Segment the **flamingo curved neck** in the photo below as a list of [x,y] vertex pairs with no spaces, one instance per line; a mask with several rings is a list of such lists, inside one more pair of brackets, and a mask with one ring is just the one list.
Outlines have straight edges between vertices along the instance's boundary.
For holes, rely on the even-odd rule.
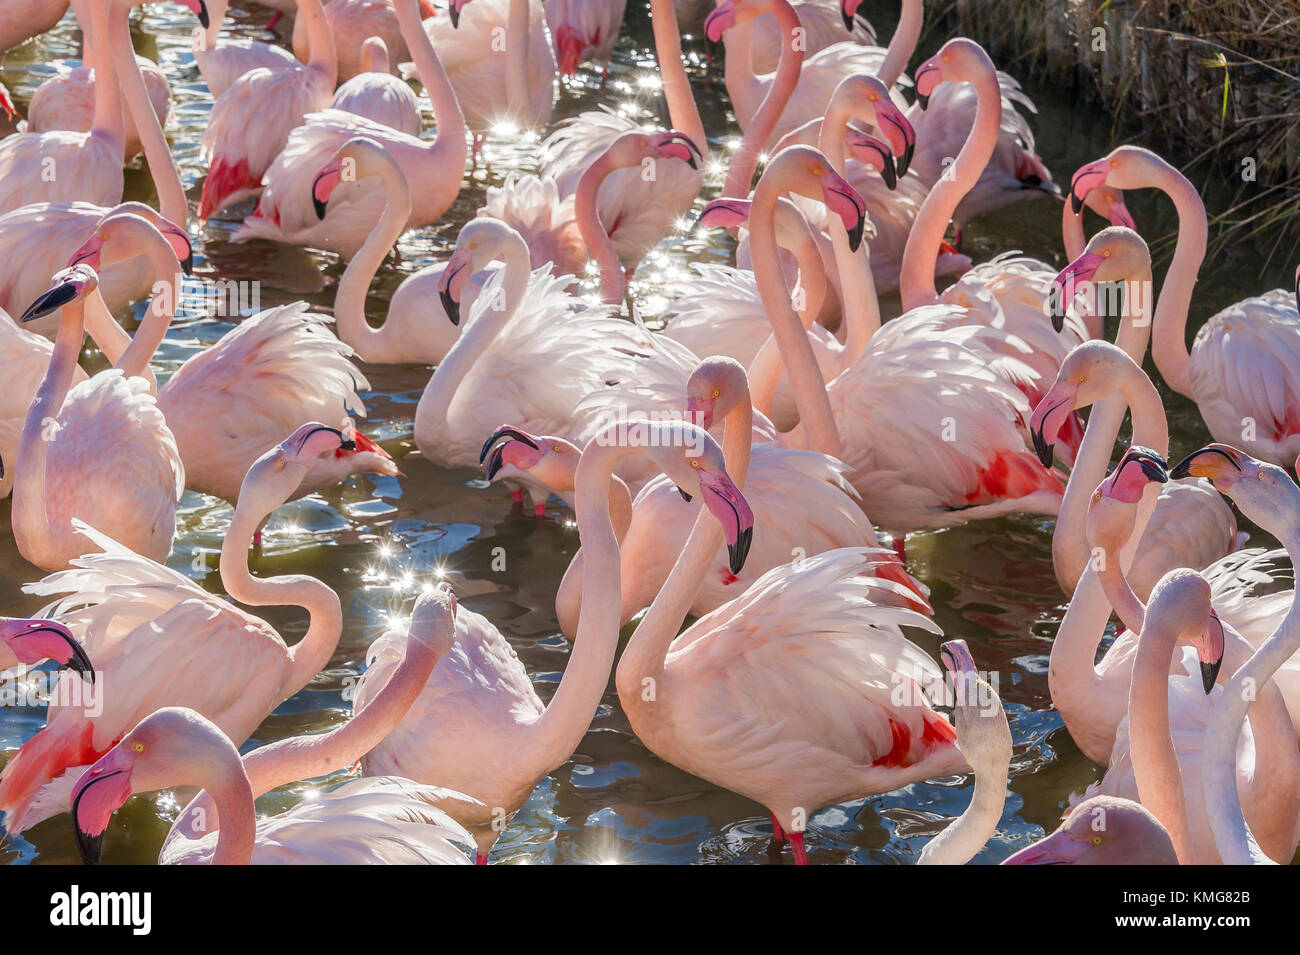
[[379,177],[387,200],[383,213],[361,247],[348,264],[337,288],[334,311],[338,336],[352,348],[364,362],[404,361],[409,353],[396,334],[396,327],[387,322],[379,328],[371,327],[365,318],[365,305],[367,292],[385,258],[405,230],[412,208],[410,189],[400,168],[393,160],[385,159],[380,166]]
[[924,17],[922,0],[903,0],[900,13],[900,19],[888,45],[885,57],[875,75],[890,89],[895,85],[905,69],[918,44],[922,30]]
[[449,206],[460,185],[468,153],[466,142],[464,115],[449,79],[423,26],[416,0],[393,0],[392,4],[398,23],[400,33],[407,46],[419,80],[430,101],[438,134],[431,148],[439,153],[439,161],[428,166],[435,182],[446,181],[446,168],[454,168],[460,171],[449,188],[453,191],[447,201]]
[[149,364],[162,342],[173,319],[181,290],[180,268],[172,249],[162,236],[154,232],[146,238],[144,251],[154,271],[153,296],[136,331],[125,350],[116,359],[106,354],[127,377],[153,377]]
[[528,248],[517,236],[507,243],[502,253],[504,265],[500,271],[503,295],[494,302],[494,296],[485,288],[476,301],[467,327],[436,369],[418,403],[416,411],[416,428],[420,434],[445,435],[452,408],[462,383],[516,313],[524,295],[530,275]]
[[[328,585],[308,575],[283,575],[263,579],[253,576],[248,565],[248,553],[254,534],[275,509],[257,508],[247,504],[250,495],[242,493],[221,549],[219,569],[223,585],[233,599],[250,606],[298,606],[308,611],[309,625],[304,638],[287,650],[289,661],[276,699],[277,704],[307,683],[327,665],[338,643],[342,630],[342,614],[339,598]],[[303,477],[308,469],[293,463],[284,466],[301,469]]]
[[[731,161],[724,184],[723,195],[741,197],[749,195],[751,182],[762,150],[775,131],[777,124],[798,83],[804,57],[803,43],[799,41],[800,20],[792,5],[786,0],[773,0],[772,10],[782,34],[782,43],[776,73],[759,106],[745,129],[741,144]],[[731,29],[743,31],[737,44],[728,44],[728,64],[727,75],[731,74],[730,64],[733,48],[743,51],[737,67],[749,80],[753,75],[750,45],[753,24],[744,24]]]
[[[97,288],[88,298],[86,312],[86,332],[99,348],[107,360],[115,367],[121,367],[119,363],[122,356],[132,344],[132,336],[126,332],[113,316],[100,292]],[[147,365],[138,374],[149,383],[150,394],[157,395],[157,383],[152,368]]]
[[710,154],[708,141],[682,58],[681,36],[673,0],[651,0],[650,5],[652,30],[664,96],[667,105],[671,126],[687,135],[699,148],[706,164]]
[[1155,305],[1152,356],[1158,371],[1171,389],[1194,400],[1189,372],[1190,356],[1186,342],[1186,324],[1197,274],[1205,256],[1208,236],[1208,224],[1204,204],[1194,186],[1173,167],[1164,164],[1152,185],[1163,190],[1174,202],[1179,224],[1178,237],[1173,257]]
[[1001,117],[1001,91],[993,63],[984,55],[981,59],[981,69],[972,81],[977,95],[976,113],[971,131],[953,163],[944,171],[925,199],[910,232],[905,246],[900,275],[900,291],[904,310],[938,302],[938,295],[935,289],[935,273],[941,243],[956,207],[976,183],[992,156],[1000,133]]
[[318,84],[332,93],[337,81],[337,53],[333,34],[324,10],[321,0],[297,0],[297,14],[304,19],[310,55],[306,68],[313,74]]
[[204,759],[212,777],[203,786],[211,794],[216,811],[225,822],[219,830],[211,861],[211,865],[246,865],[251,863],[256,841],[256,814],[253,794],[237,750],[227,739],[225,747],[209,747],[214,751]]
[[103,81],[94,83],[91,137],[117,146],[120,152],[125,149],[125,121],[118,79],[114,74],[113,64],[106,62],[102,51],[113,51],[109,32],[110,0],[87,0],[74,8],[82,26],[87,48],[93,57],[109,68],[96,75]]
[[1145,624],[1146,607],[1135,594],[1121,568],[1119,555],[1106,551],[1099,556],[1097,574],[1107,598],[1113,608],[1126,628],[1136,633],[1142,633]]
[[530,0],[509,0],[506,33],[506,45],[503,51],[507,57],[505,71],[506,92],[512,114],[521,119],[527,117],[530,111],[529,70],[529,60],[531,41]]
[[71,388],[84,335],[84,299],[78,299],[63,307],[49,364],[30,406],[20,438],[12,494],[11,519],[15,540],[24,558],[39,566],[53,565],[59,554],[68,552],[74,532],[70,524],[66,529],[51,526],[47,509],[46,474],[49,446],[57,437],[58,420],[65,400]]
[[[974,781],[970,803],[963,813],[925,846],[917,863],[929,865],[964,865],[973,859],[995,833],[1005,807],[1011,751],[1008,747],[1005,758],[995,762],[966,758],[974,770]],[[1006,717],[997,695],[989,688],[985,692],[989,693],[1001,712],[999,718],[1005,723]],[[958,749],[962,742],[959,738]]]
[[603,302],[608,305],[618,305],[623,302],[626,292],[626,276],[608,232],[599,219],[597,205],[598,192],[603,181],[619,164],[606,152],[597,158],[581,175],[575,190],[574,211],[580,234],[590,256],[596,261],[600,270]]

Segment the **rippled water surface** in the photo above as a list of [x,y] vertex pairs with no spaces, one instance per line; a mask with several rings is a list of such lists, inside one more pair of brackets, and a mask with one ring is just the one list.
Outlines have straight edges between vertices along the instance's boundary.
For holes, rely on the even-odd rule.
[[[519,512],[500,488],[485,489],[477,473],[436,468],[418,457],[412,435],[414,408],[431,370],[415,366],[369,366],[366,431],[398,458],[405,477],[359,480],[279,509],[251,566],[258,575],[299,572],[322,578],[342,596],[344,634],[328,669],[266,720],[244,750],[281,737],[330,728],[351,712],[344,693],[364,665],[366,648],[432,572],[451,579],[462,603],[494,621],[517,649],[545,701],[561,677],[570,650],[555,621],[552,596],[578,541],[569,510],[553,505],[542,520]],[[1054,826],[1067,797],[1102,774],[1076,748],[1050,704],[1046,675],[1049,649],[1065,605],[1051,569],[1050,521],[1017,517],[909,538],[909,569],[931,587],[937,620],[948,636],[966,638],[981,668],[998,673],[1015,743],[1010,790],[998,833],[975,861],[993,863]],[[646,751],[630,730],[611,683],[602,706],[572,760],[541,782],[493,851],[496,862],[698,862],[769,863],[770,825],[762,807],[680,771]],[[954,776],[820,811],[811,820],[808,845],[812,863],[907,863],[970,799],[970,779]],[[300,299],[329,312],[342,266],[332,256],[260,243],[231,245],[234,218],[202,229],[196,273],[209,278],[260,281],[262,307]],[[192,201],[204,171],[198,143],[212,102],[188,48],[194,18],[177,6],[161,3],[133,16],[137,51],[157,59],[172,81],[176,107],[168,133]],[[535,139],[515,136],[490,139],[487,164],[467,174],[460,198],[438,226],[406,235],[372,286],[368,310],[377,322],[402,277],[446,255],[460,227],[482,203],[485,190],[514,170],[533,171]],[[632,0],[605,93],[588,68],[560,95],[555,121],[610,100],[634,103],[649,117],[661,116],[645,0]],[[1039,150],[1058,182],[1114,145],[1108,117],[1027,82],[1038,107]],[[1062,265],[1059,204],[1048,197],[976,220],[964,248],[977,262],[1012,247]],[[1207,263],[1201,274],[1192,325],[1243,296],[1285,284],[1281,262],[1261,275],[1262,242],[1237,245]],[[187,491],[170,565],[221,593],[215,560],[232,511],[224,502]],[[152,862],[178,806],[175,797],[134,798],[117,816],[104,844],[104,862]],[[79,53],[80,34],[70,15],[52,34],[7,55],[0,77],[23,107],[40,82]],[[694,260],[730,261],[731,249],[716,237],[673,235],[643,264],[632,290],[652,314],[663,306],[655,291]],[[9,530],[9,503],[0,503],[0,607],[7,616],[35,613],[42,603],[19,590],[43,575],[18,555]],[[0,842],[0,861],[73,862],[77,856],[67,815]],[[156,361],[168,373],[231,328],[225,319],[177,316]],[[739,134],[728,114],[721,76],[705,77],[701,42],[686,42],[704,123],[717,143]],[[1194,407],[1166,392],[1174,455],[1208,440]],[[43,726],[43,710],[7,708],[0,719],[0,746],[10,753]],[[1175,225],[1171,205],[1149,193],[1127,197],[1148,238],[1170,234]],[[262,608],[265,616],[292,644],[306,630],[305,614],[290,608]],[[260,800],[262,811],[276,812],[332,779],[293,786]],[[228,16],[227,30],[264,38],[269,12]],[[885,40],[892,32],[897,7],[877,0],[862,7]],[[128,198],[153,199],[147,173],[128,170]],[[492,570],[493,548],[505,547],[507,571]],[[717,196],[722,177],[713,176],[700,202]],[[937,657],[938,638],[912,636]],[[936,29],[922,44],[927,53],[944,39]],[[1207,202],[1213,212],[1223,204],[1213,189]],[[883,303],[887,315],[898,312],[897,299]],[[103,365],[98,354],[85,358],[88,368]],[[1255,530],[1253,543],[1273,542]]]

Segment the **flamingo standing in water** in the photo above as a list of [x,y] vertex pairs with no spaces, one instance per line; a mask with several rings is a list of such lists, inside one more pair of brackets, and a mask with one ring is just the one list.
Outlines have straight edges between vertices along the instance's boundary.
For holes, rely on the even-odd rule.
[[[264,175],[286,144],[293,129],[303,123],[306,115],[328,107],[337,81],[337,62],[334,43],[320,0],[299,0],[299,12],[310,30],[311,59],[305,64],[282,69],[255,69],[240,76],[216,99],[203,135],[203,156],[209,163],[198,210],[198,218],[204,221],[228,206],[262,191]],[[255,114],[264,117],[262,122],[250,123]]]
[[[500,813],[511,814],[529,797],[539,779],[568,760],[585,733],[605,691],[618,642],[619,556],[609,505],[613,471],[628,456],[647,456],[687,493],[701,497],[729,545],[731,570],[742,571],[752,533],[752,514],[727,472],[720,447],[703,430],[684,422],[647,422],[647,444],[629,445],[618,425],[608,427],[587,446],[577,472],[576,515],[587,558],[582,575],[583,602],[574,649],[550,704],[543,707],[521,662],[493,624],[461,607],[456,619],[457,639],[451,651],[436,665],[419,699],[400,725],[362,759],[364,773],[397,773],[418,780],[436,780],[480,800],[484,808],[462,821],[475,833],[481,864],[500,834]],[[361,716],[404,654],[402,636],[396,635],[373,643],[355,701]]]
[[417,138],[422,124],[417,97],[406,82],[388,72],[388,50],[382,38],[371,35],[363,44],[361,54],[361,71],[340,85],[334,94],[329,108],[351,112]]
[[[329,318],[309,311],[305,301],[263,310],[248,318],[208,348],[186,361],[157,393],[157,404],[169,423],[184,465],[187,487],[235,502],[245,473],[267,448],[299,421],[366,413],[358,392],[370,387],[351,359],[351,350],[328,331]],[[109,245],[120,258],[142,253],[153,264],[156,292],[134,337],[129,339],[107,314],[91,332],[109,360],[129,377],[141,377],[153,384],[149,364],[173,319],[180,292],[175,252],[154,227],[131,213],[109,216],[74,255],[72,260],[97,267]],[[302,495],[333,486],[354,473],[398,474],[396,464],[380,446],[352,429],[350,418],[346,425],[356,453],[323,457],[300,486]],[[218,429],[192,414],[197,407],[234,425]]]
[[[1232,675],[1225,687],[1222,701],[1211,716],[1204,735],[1201,772],[1206,808],[1217,849],[1226,864],[1266,864],[1272,861],[1244,819],[1234,766],[1244,717],[1256,697],[1255,688],[1262,686],[1300,651],[1300,612],[1294,602],[1271,636]],[[1219,492],[1228,496],[1247,518],[1274,533],[1294,561],[1300,560],[1300,490],[1284,469],[1227,445],[1215,444],[1195,451],[1172,469],[1172,474],[1201,476],[1211,481]]]
[[115,687],[98,716],[88,716],[82,707],[52,707],[45,728],[25,744],[0,772],[0,805],[8,832],[17,833],[70,807],[72,788],[87,766],[109,751],[130,729],[155,710],[168,706],[189,706],[213,721],[226,735],[242,744],[274,708],[300,690],[330,662],[343,627],[339,598],[326,584],[304,575],[256,579],[248,568],[248,552],[255,530],[295,492],[319,456],[353,451],[339,431],[316,423],[305,425],[263,455],[250,469],[221,551],[221,581],[232,599],[251,606],[294,605],[306,610],[311,621],[303,638],[291,648],[270,625],[214,595],[180,573],[135,552],[78,520],[74,528],[85,544],[71,568],[24,588],[42,596],[64,595],[47,609],[77,636],[108,685]]
[[[1167,480],[1163,458],[1138,447],[1129,449],[1112,475],[1100,485],[1089,508],[1088,537],[1095,550],[1103,589],[1127,626],[1138,635],[1133,655],[1126,716],[1118,728],[1106,775],[1092,790],[1139,800],[1164,823],[1184,864],[1211,864],[1220,862],[1208,823],[1200,782],[1199,763],[1206,722],[1221,696],[1214,683],[1225,660],[1230,673],[1254,651],[1240,635],[1211,615],[1211,585],[1194,571],[1182,567],[1165,575],[1153,590],[1149,605],[1144,606],[1128,585],[1120,566],[1119,551],[1131,535],[1137,508],[1147,483]],[[1300,838],[1297,821],[1300,816],[1300,757],[1294,730],[1279,688],[1271,683],[1261,688],[1250,714],[1250,734],[1235,767],[1250,810],[1273,855],[1290,859]],[[1179,645],[1191,643],[1197,663]]]
[[[50,290],[30,306],[20,321],[62,308],[58,331],[46,373],[32,400],[19,441],[13,489],[12,521],[15,541],[24,559],[46,570],[59,570],[83,552],[83,545],[70,522],[75,517],[96,522],[132,550],[162,562],[171,550],[177,504],[184,487],[184,469],[174,438],[145,382],[128,378],[114,368],[74,385],[77,361],[85,332],[85,299],[98,287],[95,272],[90,266],[79,265],[55,274]],[[101,452],[106,445],[118,449],[109,457]]]
[[1157,188],[1173,199],[1179,222],[1178,241],[1158,299],[1153,324],[1152,357],[1168,387],[1196,402],[1210,432],[1217,440],[1238,443],[1253,455],[1277,464],[1290,464],[1300,452],[1300,269],[1296,275],[1295,308],[1291,291],[1276,290],[1243,300],[1215,314],[1198,330],[1190,351],[1186,345],[1185,331],[1196,276],[1205,255],[1208,225],[1204,204],[1195,187],[1182,173],[1148,149],[1122,145],[1105,157],[1076,170],[1071,187],[1071,206],[1077,212],[1085,196],[1098,187],[1111,186],[1123,189]]
[[430,224],[440,218],[457,198],[465,168],[466,152],[464,118],[454,93],[432,44],[421,27],[416,0],[393,0],[395,13],[414,60],[423,87],[431,100],[438,136],[431,142],[334,108],[310,115],[290,136],[286,146],[266,172],[264,189],[256,209],[233,234],[232,241],[261,238],[334,251],[350,259],[373,231],[384,207],[373,181],[342,182],[332,192],[326,216],[321,217],[313,195],[313,185],[320,171],[346,142],[361,134],[384,145],[401,166],[414,198],[407,228]]
[[602,89],[608,76],[608,66],[614,47],[617,43],[626,8],[626,0],[544,0],[545,17],[552,37],[559,71],[562,76],[574,76],[580,64],[589,61],[595,61],[602,68]]

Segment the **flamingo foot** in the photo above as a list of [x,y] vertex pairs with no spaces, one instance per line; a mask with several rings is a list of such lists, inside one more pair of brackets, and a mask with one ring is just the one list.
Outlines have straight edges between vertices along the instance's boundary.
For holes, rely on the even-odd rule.
[[799,832],[790,832],[789,839],[792,849],[796,865],[807,865],[808,861],[804,845],[803,833]]
[[773,829],[773,837],[776,842],[783,845],[787,840],[787,836],[783,828],[773,813],[769,812],[770,817]]
[[477,865],[488,865],[488,853],[476,852],[475,863]]
[[905,542],[905,535],[898,535],[893,538],[892,545],[893,550],[901,562],[906,563]]

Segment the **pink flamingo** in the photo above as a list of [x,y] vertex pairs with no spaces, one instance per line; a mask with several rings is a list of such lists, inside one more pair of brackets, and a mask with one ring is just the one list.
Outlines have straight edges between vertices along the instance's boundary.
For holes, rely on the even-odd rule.
[[[286,144],[293,129],[303,123],[306,115],[328,107],[336,84],[337,64],[334,44],[320,0],[299,0],[300,12],[310,31],[312,55],[308,63],[277,70],[255,69],[238,77],[215,101],[202,140],[204,158],[210,163],[198,210],[199,220],[205,220],[228,206],[261,192],[263,176]],[[254,124],[248,122],[254,114],[263,116],[265,121]]]
[[[584,734],[606,688],[618,641],[619,555],[609,504],[613,471],[628,456],[647,456],[687,493],[701,498],[729,545],[731,569],[738,574],[743,569],[752,533],[752,515],[726,469],[721,450],[707,433],[686,422],[648,422],[648,444],[630,445],[622,440],[618,424],[611,426],[588,444],[577,471],[576,516],[586,553],[582,582],[583,604],[573,651],[551,702],[543,708],[520,661],[496,628],[487,619],[461,608],[456,616],[457,638],[452,650],[436,665],[419,699],[398,727],[362,759],[364,773],[397,773],[418,780],[435,780],[480,800],[484,807],[475,815],[459,820],[474,832],[481,864],[500,833],[500,819],[513,813],[527,799],[541,777],[569,759]],[[400,634],[373,643],[356,699],[356,710],[363,716],[375,692],[383,686],[404,651]],[[460,733],[446,731],[452,726],[465,727]]]
[[[169,423],[185,467],[186,487],[235,502],[244,476],[254,461],[299,421],[366,413],[358,392],[370,387],[351,359],[351,350],[327,330],[328,317],[309,311],[305,301],[263,310],[248,318],[208,348],[186,361],[157,393],[157,404]],[[154,226],[128,212],[108,217],[72,258],[96,268],[111,244],[115,256],[143,255],[153,264],[156,293],[133,339],[126,336],[108,315],[99,327],[110,330],[107,338],[91,329],[107,358],[129,378],[142,377],[153,383],[149,365],[173,318],[180,293],[175,253]],[[348,419],[349,440],[356,443],[356,453],[323,457],[300,486],[303,495],[334,486],[353,473],[399,474],[389,454],[368,438],[354,431]],[[193,409],[239,426],[215,429]]]
[[147,715],[165,706],[188,706],[205,715],[233,740],[242,743],[276,706],[305,686],[330,661],[342,630],[342,611],[334,590],[312,577],[297,575],[259,579],[250,574],[247,555],[255,530],[296,491],[318,457],[353,450],[338,430],[314,423],[302,426],[281,444],[269,450],[251,467],[221,551],[221,581],[232,599],[251,606],[293,605],[305,609],[311,619],[305,636],[291,648],[270,625],[173,570],[135,552],[78,520],[74,530],[98,551],[74,559],[73,567],[25,588],[38,595],[64,595],[47,609],[77,635],[108,686],[118,686],[98,716],[87,716],[83,707],[53,707],[45,728],[25,744],[0,773],[0,805],[8,831],[16,833],[71,807],[72,788],[87,767],[107,752]]
[[202,786],[213,794],[225,824],[207,841],[172,852],[165,843],[159,864],[267,865],[350,864],[469,864],[461,846],[470,846],[470,834],[437,806],[447,791],[397,778],[354,780],[275,816],[257,818],[250,781],[234,744],[221,728],[190,708],[172,707],[158,710],[140,722],[115,747],[99,759],[76,784],[73,813],[79,850],[86,864],[98,864],[102,838],[114,811],[133,793],[174,786]]
[[[326,18],[335,42],[338,59],[338,79],[341,84],[367,71],[365,43],[372,37],[378,37],[392,54],[391,63],[396,64],[408,59],[409,51],[391,0],[327,0],[324,6]],[[296,18],[291,38],[293,49],[298,59],[305,62],[310,54],[309,34],[304,18]],[[421,19],[427,19],[437,14],[431,0],[419,0]]]
[[287,143],[265,175],[265,187],[256,209],[233,234],[232,242],[260,238],[329,250],[351,259],[374,229],[384,206],[372,183],[342,182],[332,193],[327,214],[322,221],[311,188],[320,171],[347,141],[361,134],[386,146],[400,166],[411,188],[413,202],[408,229],[434,223],[447,211],[459,193],[466,157],[463,114],[434,48],[422,29],[416,0],[394,0],[394,8],[424,89],[430,98],[438,134],[432,142],[411,136],[345,111],[331,109],[313,114],[291,134]]
[[1016,852],[1000,864],[1006,865],[1178,865],[1178,858],[1170,835],[1154,814],[1140,804],[1131,800],[1099,794],[1080,803],[1072,808],[1058,829],[1048,836]]
[[345,82],[335,92],[329,108],[351,112],[414,137],[418,137],[422,124],[417,98],[408,84],[388,72],[388,50],[382,38],[371,35],[361,47],[361,70]]
[[1160,189],[1173,200],[1179,221],[1178,242],[1157,302],[1151,356],[1169,388],[1195,401],[1210,432],[1218,440],[1240,443],[1251,454],[1274,463],[1289,464],[1300,451],[1300,303],[1293,309],[1291,293],[1277,290],[1236,303],[1211,317],[1198,331],[1190,352],[1185,343],[1185,330],[1196,276],[1205,254],[1208,229],[1205,207],[1196,189],[1184,175],[1154,153],[1139,147],[1121,146],[1102,159],[1079,168],[1071,181],[1071,206],[1077,212],[1086,194],[1101,186]]
[[594,61],[602,67],[602,88],[608,75],[609,61],[618,39],[626,8],[626,0],[544,0],[546,21],[552,36],[559,71],[562,76],[574,76],[581,62]]
[[[55,274],[50,290],[33,304],[19,321],[63,309],[49,365],[29,409],[19,442],[13,489],[13,532],[20,553],[30,562],[48,571],[63,567],[84,551],[70,521],[74,516],[95,521],[131,549],[161,562],[171,550],[177,504],[184,487],[184,469],[172,434],[145,382],[129,379],[117,370],[106,370],[74,386],[74,377],[85,330],[85,299],[98,287],[92,267],[79,265]],[[100,453],[108,445],[119,450],[110,457]]]
[[52,29],[62,18],[70,5],[64,0],[0,0],[0,55]]
[[[1254,651],[1246,641],[1212,615],[1210,583],[1186,567],[1168,572],[1157,584],[1146,607],[1133,593],[1120,569],[1119,550],[1131,536],[1137,507],[1147,483],[1167,481],[1163,459],[1139,447],[1129,449],[1112,475],[1098,488],[1089,512],[1089,540],[1098,555],[1099,575],[1108,598],[1137,637],[1126,716],[1119,726],[1107,773],[1095,791],[1139,800],[1159,818],[1169,832],[1183,864],[1219,863],[1205,808],[1198,763],[1207,720],[1221,696],[1214,683],[1226,658],[1229,674]],[[1275,856],[1290,859],[1300,839],[1297,821],[1300,816],[1300,749],[1279,688],[1270,683],[1260,689],[1250,716],[1250,741],[1235,765],[1251,814]],[[1198,668],[1178,645],[1186,641],[1194,647]]]
[[78,674],[89,683],[95,683],[94,668],[81,646],[63,624],[43,618],[0,618],[0,673],[18,666],[32,666],[49,659],[61,667]]
[[[194,37],[193,50],[196,64],[214,99],[220,96],[243,74],[259,68],[274,70],[294,68],[300,63],[289,51],[277,45],[257,40],[228,38],[223,41],[220,37],[221,27],[229,4],[227,0],[197,0],[197,13],[204,31]],[[283,0],[290,10],[296,9],[296,0]]]
[[[1283,620],[1246,663],[1237,668],[1225,686],[1222,701],[1212,714],[1204,734],[1201,773],[1206,808],[1217,849],[1225,864],[1255,864],[1272,862],[1244,818],[1234,771],[1242,723],[1256,695],[1250,688],[1266,686],[1271,676],[1294,659],[1300,648],[1300,614],[1294,602]],[[1194,452],[1173,468],[1172,474],[1201,476],[1210,480],[1218,491],[1229,497],[1245,516],[1276,535],[1294,561],[1300,558],[1300,490],[1282,468],[1252,457],[1231,446],[1215,444]]]

